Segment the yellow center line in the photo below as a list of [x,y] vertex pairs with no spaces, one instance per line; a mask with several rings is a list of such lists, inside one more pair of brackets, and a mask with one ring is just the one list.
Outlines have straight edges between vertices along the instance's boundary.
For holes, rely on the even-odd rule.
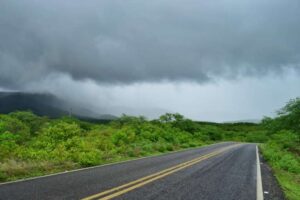
[[[177,165],[166,169],[161,171],[136,180],[125,184],[105,191],[82,199],[83,200],[89,200],[96,199],[102,197],[101,200],[108,200],[128,192],[142,186],[161,178],[162,178],[178,171],[188,167],[202,161],[222,153],[238,145],[234,145],[232,146],[223,148],[214,152],[201,156],[186,162]],[[104,195],[109,195],[104,197],[103,198]]]
[[[112,192],[118,190],[122,189],[129,186],[145,180],[159,175],[167,172],[174,169],[187,164],[194,161],[199,159],[199,157],[197,158],[192,160],[185,163],[182,163],[173,167],[171,167],[167,169],[161,171],[154,174],[152,174],[142,178],[136,180],[120,186],[107,190],[98,194],[93,195],[83,199],[81,200],[88,200],[96,198]],[[206,157],[210,155],[211,154],[208,154],[204,156],[202,157]]]
[[155,177],[151,179],[149,179],[143,182],[137,184],[125,189],[120,191],[104,197],[99,199],[104,200],[108,200],[121,195],[126,193],[130,191],[143,186],[154,181],[162,178],[183,169],[195,164],[203,160],[207,159],[208,158],[204,158],[197,160],[184,166],[180,167],[168,172]]

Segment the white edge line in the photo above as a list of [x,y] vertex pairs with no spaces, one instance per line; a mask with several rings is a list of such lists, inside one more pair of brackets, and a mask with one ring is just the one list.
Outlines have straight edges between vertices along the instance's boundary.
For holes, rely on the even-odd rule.
[[43,178],[60,175],[81,171],[97,168],[99,168],[107,166],[120,164],[128,162],[140,160],[150,158],[162,156],[171,154],[181,152],[192,150],[200,148],[203,148],[219,144],[228,143],[232,142],[230,141],[226,142],[222,142],[206,145],[201,146],[199,147],[195,147],[184,149],[182,149],[175,151],[164,153],[161,154],[148,156],[137,158],[121,161],[114,162],[100,165],[89,167],[81,168],[67,171],[50,174],[46,175],[29,178],[20,179],[18,180],[0,183],[0,186],[5,185],[21,182],[29,181],[37,179]]
[[257,164],[257,198],[255,199],[259,200],[263,200],[264,198],[263,194],[262,181],[261,172],[260,161],[259,157],[258,148],[256,144],[256,154],[257,160],[256,158]]

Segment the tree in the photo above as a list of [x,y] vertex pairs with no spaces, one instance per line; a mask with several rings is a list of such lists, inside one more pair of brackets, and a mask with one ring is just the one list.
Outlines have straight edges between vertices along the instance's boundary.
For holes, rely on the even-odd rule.
[[283,108],[278,111],[279,118],[278,119],[280,123],[281,128],[283,129],[287,129],[292,130],[297,133],[300,134],[300,98],[297,98],[290,100]]
[[198,124],[189,119],[184,118],[184,116],[178,113],[173,114],[169,113],[165,113],[167,114],[160,116],[160,118],[159,118],[162,123],[169,123],[174,127],[179,129],[183,131],[187,131],[188,132],[193,133],[198,130]]
[[19,120],[24,123],[28,126],[30,130],[30,134],[32,135],[36,135],[37,133],[41,128],[44,123],[48,121],[48,118],[46,117],[40,117],[36,115],[30,111],[16,111],[18,112],[13,112],[8,115],[11,116],[11,117]]

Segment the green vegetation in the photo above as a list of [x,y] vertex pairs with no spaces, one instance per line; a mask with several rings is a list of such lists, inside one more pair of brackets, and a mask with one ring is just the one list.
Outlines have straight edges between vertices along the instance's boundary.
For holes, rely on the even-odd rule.
[[256,142],[261,143],[260,147],[264,157],[272,167],[278,180],[285,192],[288,199],[293,200],[300,199],[300,162],[299,158],[300,150],[300,98],[291,101],[278,112],[278,116],[274,118],[265,118],[261,124],[245,123],[221,123],[196,122],[185,118],[181,115],[168,113],[155,120],[148,120],[143,117],[134,117],[124,115],[116,120],[108,122],[89,122],[67,117],[52,119],[38,116],[30,112],[16,112],[0,115],[0,182],[35,176],[84,167],[91,166],[150,155],[158,154],[186,148],[197,147],[222,141]]
[[278,116],[274,118],[265,118],[262,123],[262,125],[267,131],[267,135],[269,139],[266,143],[261,145],[261,149],[264,157],[273,168],[276,176],[286,195],[287,199],[294,200],[300,200],[300,161],[299,157],[300,153],[300,98],[296,99],[292,100],[284,107],[278,111]]
[[6,115],[0,115],[0,181],[6,181],[56,172],[61,171],[91,166],[138,157],[162,153],[186,148],[202,146],[224,140],[231,141],[260,141],[265,139],[265,132],[257,125],[244,123],[234,124],[198,123],[185,118],[179,114],[165,114],[158,119],[150,121],[142,117],[133,117],[125,115],[109,123],[91,123],[72,118],[66,117],[58,119],[49,119],[45,117],[39,117],[30,112],[14,112]]

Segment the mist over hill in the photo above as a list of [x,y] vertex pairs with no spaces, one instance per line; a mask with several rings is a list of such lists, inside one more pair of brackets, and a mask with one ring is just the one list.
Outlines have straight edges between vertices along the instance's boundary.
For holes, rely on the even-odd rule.
[[89,110],[89,109],[75,105],[73,105],[51,94],[47,93],[35,93],[13,92],[0,92],[0,113],[6,114],[14,111],[21,110],[29,110],[33,112],[38,115],[51,117],[54,118],[63,116],[68,115],[75,115],[76,117],[94,120],[99,119],[113,119],[117,117],[107,114],[99,114]]
[[222,123],[253,123],[257,124],[261,123],[262,119],[242,119],[244,120],[239,120],[229,121],[225,121]]

